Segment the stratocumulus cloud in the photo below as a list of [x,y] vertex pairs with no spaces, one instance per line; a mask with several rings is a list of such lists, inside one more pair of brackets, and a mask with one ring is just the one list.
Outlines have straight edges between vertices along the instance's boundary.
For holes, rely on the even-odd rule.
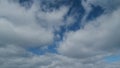
[[[112,58],[107,58],[118,55],[117,57],[120,57],[119,55],[120,49],[119,51],[120,45],[120,30],[119,32],[120,26],[120,1],[118,0],[103,0],[105,1],[97,0],[0,0],[0,67],[3,68],[102,68],[116,68],[120,67],[120,60],[115,61],[114,59],[118,59],[114,57]],[[97,10],[93,8],[97,7],[99,7]],[[89,15],[92,15],[92,18],[89,18]],[[99,10],[103,12],[99,13],[98,12]]]

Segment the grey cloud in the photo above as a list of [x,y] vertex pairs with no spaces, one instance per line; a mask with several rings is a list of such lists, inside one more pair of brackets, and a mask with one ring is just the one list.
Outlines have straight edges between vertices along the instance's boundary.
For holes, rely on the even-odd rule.
[[[0,14],[0,34],[1,32],[0,37],[1,37],[0,41],[4,43],[14,44],[19,45],[35,45],[33,46],[37,45],[41,46],[42,45],[48,45],[52,43],[54,39],[54,30],[59,30],[59,28],[62,24],[63,26],[63,20],[62,22],[64,14],[66,13],[68,8],[66,7],[61,7],[61,9],[59,10],[55,10],[52,12],[45,12],[41,11],[37,1],[35,1],[33,5],[32,5],[30,9],[25,9],[25,8],[20,6],[17,2],[12,1],[14,0],[7,1],[9,0],[1,0],[0,9],[1,7]],[[38,20],[37,18],[38,16]]]
[[[118,54],[120,46],[119,47],[120,41],[119,43],[120,37],[120,30],[119,32],[120,26],[120,19],[119,21],[120,15],[120,10],[116,10],[119,6],[119,1],[115,0],[112,5],[112,2],[107,0],[105,1],[95,0],[97,1],[91,0],[92,4],[100,5],[108,11],[111,11],[111,7],[112,8],[112,12],[110,14],[108,13],[99,17],[95,20],[85,23],[85,27],[84,28],[77,31],[66,32],[66,33],[62,42],[60,42],[60,46],[58,48],[59,55],[57,54],[51,54],[37,55],[26,50],[25,46],[30,47],[34,47],[43,45],[47,45],[51,44],[54,40],[54,30],[59,30],[60,25],[64,25],[63,18],[67,11],[68,11],[69,7],[63,6],[58,10],[53,10],[53,12],[45,12],[41,11],[39,6],[37,0],[35,0],[34,4],[28,9],[25,8],[20,6],[17,2],[12,2],[16,0],[13,0],[4,0],[0,0],[0,51],[0,67],[3,68],[102,68],[119,68],[120,66],[119,62],[112,63],[108,63],[104,61],[104,57],[115,54]],[[87,4],[83,2],[83,6],[86,11],[86,13],[89,13],[91,9],[92,10],[90,6],[88,1]],[[68,17],[67,24],[70,25],[73,21],[74,23],[74,18],[71,16],[72,17]],[[111,2],[108,5],[107,2]]]
[[96,20],[92,21],[87,24],[86,24],[84,28],[79,30],[75,32],[71,32],[67,33],[63,41],[64,42],[61,42],[59,47],[58,48],[58,49],[61,54],[73,57],[78,57],[82,58],[91,57],[98,55],[107,54],[111,53],[118,52],[120,47],[119,48],[120,41],[119,43],[120,37],[120,33],[119,29],[120,25],[119,20],[120,22],[119,18],[120,10],[118,10],[116,11],[111,14],[107,14],[100,17]]
[[[36,26],[30,26],[28,25],[24,26],[26,25],[22,26],[17,25],[19,26],[17,26],[10,21],[6,19],[2,18],[1,20],[0,18],[0,35],[1,39],[0,40],[1,42],[7,44],[5,43],[12,44],[18,44],[22,45],[27,44],[25,45],[32,44],[37,44],[35,45],[40,44],[41,45],[42,44],[46,44],[52,42],[53,38],[53,36],[52,32],[46,30],[42,28],[40,28]],[[39,29],[41,30],[38,30]]]
[[120,1],[118,0],[114,0],[114,3],[113,0],[103,0],[105,1],[99,0],[87,0],[88,2],[94,5],[98,5],[102,7],[108,12],[110,12],[115,10],[119,8],[120,6]]
[[46,27],[50,29],[54,29],[52,30],[56,29],[54,30],[59,29],[60,26],[64,25],[63,19],[64,21],[64,16],[68,11],[69,7],[63,6],[62,8],[61,6],[58,10],[54,10],[51,12],[47,12],[39,11],[37,15],[36,15],[39,22],[40,20],[40,23],[39,24],[44,27]]
[[[0,46],[0,66],[3,68],[22,68],[20,67],[25,68],[68,68],[66,67],[73,68],[81,68],[79,67],[86,68],[101,68],[99,67],[108,68],[113,68],[111,67],[115,68],[119,67],[119,62],[116,62],[111,64],[107,63],[102,59],[94,63],[93,62],[87,63],[86,63],[83,61],[89,62],[86,60],[91,60],[89,59],[79,59],[71,58],[64,56],[55,54],[51,54],[39,55],[32,54],[24,49],[25,48],[18,47],[20,46],[10,45],[3,45],[5,46]],[[94,57],[93,59],[95,59]]]

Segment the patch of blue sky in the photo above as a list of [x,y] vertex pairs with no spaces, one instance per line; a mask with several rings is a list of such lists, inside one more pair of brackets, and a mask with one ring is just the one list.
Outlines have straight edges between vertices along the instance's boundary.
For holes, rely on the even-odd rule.
[[120,60],[120,55],[111,55],[113,56],[108,56],[103,59],[108,63],[119,62]]
[[58,54],[57,49],[56,49],[58,45],[57,44],[59,40],[55,39],[53,43],[44,47],[32,47],[26,48],[26,50],[34,54],[39,55],[43,55],[47,53]]
[[33,4],[33,0],[19,0],[20,5],[26,8],[27,9],[31,8],[32,4]]
[[96,6],[92,5],[92,10],[89,14],[87,18],[87,20],[92,20],[98,17],[103,13],[104,13],[104,9],[102,7],[98,6]]
[[27,48],[27,52],[28,51],[34,54],[39,55],[43,55],[47,53],[57,54],[56,45],[51,45],[45,48],[34,47],[33,49],[33,47],[29,48]]
[[44,51],[37,47],[35,48],[30,47],[32,48],[27,48],[27,52],[28,51],[32,53],[37,55],[41,55],[45,54],[45,51]]

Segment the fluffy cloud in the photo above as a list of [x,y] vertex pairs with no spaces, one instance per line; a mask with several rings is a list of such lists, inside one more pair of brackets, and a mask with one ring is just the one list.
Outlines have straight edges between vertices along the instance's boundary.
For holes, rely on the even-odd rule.
[[53,39],[53,34],[49,31],[44,29],[37,26],[33,26],[32,24],[32,26],[28,25],[24,26],[26,25],[22,26],[16,25],[12,22],[6,19],[2,18],[0,20],[0,39],[1,37],[0,41],[3,43],[8,44],[12,44],[25,45],[26,43],[26,45],[30,44],[28,45],[33,44],[37,44],[35,45],[41,44],[39,45],[44,44],[51,43]]
[[82,59],[78,59],[70,58],[65,56],[53,54],[48,54],[39,56],[37,55],[32,54],[23,49],[23,48],[15,46],[16,45],[6,45],[0,48],[0,63],[2,68],[22,68],[20,67],[25,68],[68,68],[66,67],[73,68],[80,68],[78,67],[89,68],[87,67],[92,68],[102,68],[100,67],[107,68],[118,68],[119,66],[119,62],[116,62],[111,64],[104,62],[106,61],[100,60],[99,62],[91,63],[83,63]]
[[84,28],[79,30],[75,32],[71,32],[67,33],[63,41],[60,45],[58,49],[61,54],[73,57],[84,57],[82,58],[88,57],[92,57],[98,55],[107,54],[111,53],[118,52],[120,47],[119,48],[120,41],[119,43],[120,37],[120,33],[119,28],[120,30],[120,25],[119,21],[120,23],[119,17],[120,17],[119,13],[120,15],[120,10],[118,10],[116,11],[111,14],[102,15],[102,16],[95,20],[90,22],[87,24],[86,24]]
[[42,12],[44,11],[38,12],[37,17],[37,18],[40,22],[41,26],[46,27],[52,29],[50,28],[54,29],[52,28],[57,29],[58,29],[60,25],[61,26],[64,25],[63,19],[64,21],[64,16],[67,12],[69,8],[67,7],[63,7],[65,6],[62,7],[57,10],[53,10],[52,12]]
[[59,68],[63,67],[62,68],[69,67],[73,68],[72,67],[77,65],[82,63],[75,63],[79,61],[69,58],[68,58],[64,56],[53,54],[48,54],[40,56],[36,55],[26,51],[26,50],[18,46],[12,45],[4,45],[0,47],[0,64],[2,68],[22,68],[20,67],[25,68],[57,68],[61,67]]
[[0,42],[8,44],[26,45],[41,45],[39,46],[44,45],[48,45],[52,43],[54,39],[54,28],[59,29],[59,25],[60,27],[62,23],[63,25],[62,19],[63,21],[63,17],[67,11],[68,8],[66,7],[62,7],[58,10],[54,10],[53,12],[43,12],[42,10],[38,10],[40,9],[39,4],[39,2],[38,4],[36,0],[32,5],[30,9],[27,9],[19,5],[17,1],[14,2],[14,0],[9,0],[11,1],[5,0],[1,0],[0,3],[1,3],[0,6],[1,9],[0,12]]
[[[120,26],[120,21],[119,16],[120,18],[120,12],[119,5],[120,1],[116,0],[112,1],[113,0],[107,0],[103,1],[99,0],[92,0],[82,1],[82,5],[85,10],[85,15],[83,16],[82,23],[85,25],[84,28],[79,29],[75,31],[69,31],[68,29],[69,32],[66,31],[62,41],[60,41],[60,44],[57,49],[58,53],[54,54],[50,53],[47,53],[43,55],[38,55],[31,52],[28,49],[32,47],[40,47],[45,45],[47,46],[51,44],[52,43],[56,43],[54,32],[60,28],[62,26],[67,26],[72,25],[75,21],[76,20],[74,16],[68,16],[66,21],[64,21],[65,15],[68,14],[69,10],[69,6],[61,6],[61,7],[57,9],[53,9],[52,11],[43,11],[42,12],[40,4],[41,0],[34,0],[30,7],[26,9],[25,4],[26,6],[27,2],[21,5],[20,5],[18,0],[0,0],[0,67],[3,68],[81,68],[111,68],[116,68],[120,67],[119,60],[118,62],[114,62],[112,63],[106,62],[104,57],[112,55],[119,54],[120,42],[119,43],[120,37],[120,30],[119,32]],[[86,22],[85,20],[87,16],[91,11],[92,9],[91,4],[94,5],[98,5],[105,9],[107,12],[92,21],[90,21]],[[55,4],[57,2],[54,0],[53,0]],[[49,9],[45,7],[46,10],[48,10]]]

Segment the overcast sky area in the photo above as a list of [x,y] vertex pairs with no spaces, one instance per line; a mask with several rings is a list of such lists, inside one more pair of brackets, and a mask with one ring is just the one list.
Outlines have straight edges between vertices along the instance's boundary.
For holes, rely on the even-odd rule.
[[120,66],[120,0],[0,0],[0,68],[119,68]]

